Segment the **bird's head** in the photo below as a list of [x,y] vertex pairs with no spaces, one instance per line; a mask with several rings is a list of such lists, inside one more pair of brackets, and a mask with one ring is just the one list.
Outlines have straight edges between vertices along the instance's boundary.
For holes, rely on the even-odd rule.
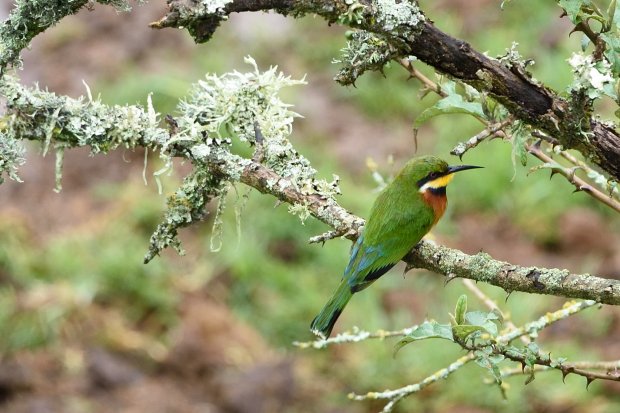
[[417,185],[419,192],[423,194],[429,192],[436,195],[445,195],[445,190],[447,185],[453,178],[455,173],[461,171],[470,169],[481,168],[480,166],[464,165],[451,166],[441,159],[433,156],[423,156],[411,160],[405,166],[402,173],[407,181],[413,182]]

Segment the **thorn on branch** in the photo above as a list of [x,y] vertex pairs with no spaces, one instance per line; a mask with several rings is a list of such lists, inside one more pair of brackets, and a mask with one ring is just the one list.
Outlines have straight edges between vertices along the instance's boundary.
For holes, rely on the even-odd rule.
[[450,282],[457,278],[458,278],[456,274],[452,273],[448,273],[447,275],[446,273],[446,277],[444,281],[444,287]]
[[409,262],[406,262],[406,265],[404,270],[404,274],[405,274],[414,269],[417,269],[417,266]]
[[564,368],[563,370],[562,368],[562,372],[563,378],[562,376],[563,382],[564,383],[565,383],[565,379],[568,374],[573,373],[574,368],[571,366]]
[[351,231],[347,232],[342,230],[331,230],[320,235],[314,236],[309,239],[309,243],[311,244],[316,243],[320,243],[324,245],[326,241],[339,237],[341,237],[346,235]]

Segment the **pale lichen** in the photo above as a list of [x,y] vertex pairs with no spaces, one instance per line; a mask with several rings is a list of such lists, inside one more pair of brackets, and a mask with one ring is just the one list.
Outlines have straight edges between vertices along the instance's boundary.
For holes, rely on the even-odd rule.
[[216,13],[223,13],[224,8],[227,4],[232,2],[232,0],[203,0],[199,2],[199,3],[203,13],[211,14]]
[[177,237],[179,229],[204,219],[207,214],[206,206],[210,200],[216,197],[225,195],[225,182],[215,177],[203,168],[195,168],[193,172],[184,179],[181,187],[167,199],[167,210],[163,220],[151,236],[149,249],[144,259],[146,264],[164,249],[171,246],[182,256],[184,251]]
[[595,61],[591,55],[586,55],[579,53],[573,53],[572,57],[567,60],[572,69],[574,77],[573,81],[568,90],[571,92],[576,91],[585,92],[586,96],[591,99],[595,99],[604,95],[608,96],[617,101],[619,99],[614,87],[618,80],[614,78],[611,69],[611,64],[605,60]]
[[347,44],[341,51],[341,57],[332,62],[344,65],[334,80],[344,85],[353,85],[358,77],[368,70],[382,71],[384,66],[392,59],[402,54],[403,41],[410,43],[421,29],[421,23],[425,21],[425,17],[418,7],[416,1],[374,0],[370,6],[372,18],[370,18],[363,24],[363,15],[367,7],[360,5],[353,1],[347,2],[349,6],[346,14],[341,15],[339,21],[349,25],[360,26],[368,30],[359,30],[348,34]]
[[290,213],[294,215],[298,216],[302,224],[303,225],[308,218],[312,215],[307,203],[297,203],[289,206],[288,211]]
[[[307,159],[298,153],[288,138],[291,133],[294,119],[300,115],[291,110],[291,105],[282,101],[279,95],[282,88],[306,83],[304,79],[296,80],[277,71],[277,66],[261,72],[253,58],[248,57],[244,60],[255,69],[249,73],[232,72],[220,76],[211,74],[194,86],[188,99],[179,104],[179,110],[183,115],[178,120],[179,134],[204,137],[200,147],[201,152],[206,152],[205,142],[209,147],[208,137],[228,138],[237,139],[253,146],[262,145],[262,163],[281,176],[287,179],[298,188],[307,188],[315,192],[314,188],[320,188],[321,195],[330,196],[338,193],[337,184],[315,179],[316,171]],[[263,142],[257,143],[255,137],[257,124],[264,138]]]
[[51,147],[56,153],[57,158],[56,179],[56,190],[60,189],[60,178],[62,163],[62,150],[72,147],[87,146],[94,153],[106,153],[120,146],[127,148],[144,147],[162,147],[168,136],[166,131],[158,127],[158,120],[141,107],[135,106],[108,106],[90,97],[74,99],[36,88],[28,88],[20,84],[17,79],[7,76],[0,80],[0,93],[6,100],[7,113],[13,113],[14,116],[7,116],[5,132],[0,137],[6,147],[12,141],[20,139],[37,140],[42,142],[44,155]]
[[375,0],[372,5],[375,8],[377,21],[381,26],[384,31],[396,35],[404,35],[407,39],[411,40],[412,33],[415,33],[420,24],[425,21],[425,17],[417,5],[417,2],[413,1],[379,0]]
[[392,59],[398,55],[397,50],[382,36],[361,30],[351,33],[346,45],[341,51],[341,57],[332,61],[331,63],[342,64],[342,67],[334,79],[342,85],[352,85],[365,72],[371,70],[382,71],[384,66]]
[[[295,80],[279,72],[275,66],[261,73],[254,59],[248,57],[244,60],[253,67],[253,71],[246,73],[234,72],[221,75],[209,74],[204,79],[193,86],[189,98],[179,104],[175,132],[166,144],[169,156],[178,155],[179,150],[190,157],[196,170],[203,169],[205,174],[200,176],[201,185],[197,186],[193,183],[198,177],[184,183],[184,187],[169,199],[165,222],[161,224],[151,239],[151,246],[145,260],[150,260],[164,247],[171,245],[179,250],[176,238],[177,230],[205,217],[206,202],[217,197],[219,201],[213,229],[212,250],[219,250],[222,227],[221,215],[226,205],[224,200],[231,187],[228,182],[238,182],[245,170],[252,161],[230,152],[235,140],[253,146],[260,155],[258,160],[281,178],[267,187],[275,193],[282,193],[290,185],[304,194],[317,194],[324,198],[330,198],[339,193],[337,176],[332,182],[316,178],[316,170],[312,168],[309,161],[298,153],[289,139],[294,119],[300,116],[291,110],[291,106],[281,100],[280,93],[283,87],[305,84],[304,80]],[[296,205],[289,210],[304,220],[311,214],[306,205]],[[219,164],[226,173],[215,176],[209,172],[209,165]],[[188,196],[198,191],[197,196]]]
[[386,30],[391,31],[401,26],[417,26],[420,22],[424,21],[424,16],[420,11],[416,2],[408,1],[384,0],[376,0],[373,5],[377,12],[377,19],[383,26]]
[[[255,162],[260,163],[279,176],[270,191],[277,196],[292,188],[304,195],[317,195],[322,199],[331,199],[340,192],[336,175],[331,182],[318,178],[309,161],[298,153],[289,139],[293,121],[298,115],[278,97],[283,87],[306,83],[302,80],[293,80],[273,67],[264,72],[259,71],[254,60],[248,57],[246,61],[255,69],[248,73],[233,72],[222,75],[207,75],[205,79],[194,86],[188,99],[179,104],[176,116],[167,118],[168,130],[159,125],[160,115],[155,111],[149,95],[146,107],[134,106],[108,106],[93,98],[87,86],[87,97],[75,99],[20,85],[16,79],[9,77],[0,80],[0,94],[6,98],[7,116],[4,132],[0,137],[2,157],[0,171],[14,177],[20,154],[12,146],[19,139],[37,140],[42,143],[44,151],[53,150],[57,156],[57,189],[60,189],[60,174],[64,150],[75,147],[89,147],[93,153],[106,152],[121,147],[128,148],[143,147],[158,150],[165,166],[153,173],[159,185],[159,176],[171,171],[173,157],[181,157],[192,161],[194,170],[168,199],[165,215],[153,234],[145,261],[151,260],[164,248],[171,246],[182,254],[182,248],[177,238],[178,230],[203,219],[207,213],[207,205],[211,200],[220,199],[214,230],[213,249],[219,249],[218,238],[222,228],[219,216],[225,208],[224,200],[233,183],[240,181],[248,166]],[[257,149],[256,160],[245,158],[231,152],[235,140]],[[306,219],[312,212],[305,205],[293,207],[292,212]]]
[[516,66],[524,68],[535,63],[533,59],[524,59],[518,50],[519,43],[514,41],[513,41],[510,48],[507,48],[505,54],[497,58],[499,62],[505,66],[510,68]]
[[88,146],[93,153],[106,153],[120,146],[128,148],[143,147],[160,147],[166,142],[168,135],[164,129],[159,128],[159,121],[138,105],[118,106],[108,106],[97,100],[82,98],[74,99],[64,96],[58,96],[52,92],[42,90],[37,87],[29,88],[22,85],[14,77],[5,77],[0,82],[0,94],[6,98],[7,112],[22,115],[8,117],[6,132],[9,138],[36,140],[44,142],[47,147],[54,147],[60,145],[71,147]]
[[17,141],[9,138],[4,132],[0,131],[0,184],[4,182],[4,175],[8,176],[10,179],[21,182],[17,172],[18,167],[22,165],[25,161],[24,155],[25,151],[24,147]]

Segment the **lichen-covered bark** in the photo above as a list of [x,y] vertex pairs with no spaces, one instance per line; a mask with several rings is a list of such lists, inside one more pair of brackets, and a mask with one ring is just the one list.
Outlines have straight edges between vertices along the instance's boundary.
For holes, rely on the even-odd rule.
[[[380,35],[389,41],[399,57],[414,56],[438,70],[487,93],[508,108],[517,118],[534,127],[545,131],[556,138],[566,149],[577,149],[617,180],[620,180],[620,134],[613,128],[605,125],[584,111],[577,102],[571,103],[544,86],[531,80],[521,67],[509,67],[475,50],[466,42],[454,38],[443,32],[427,19],[417,18],[416,24],[391,27],[381,19],[381,2],[364,0],[359,2],[312,0],[294,2],[289,0],[231,0],[215,13],[204,14],[198,6],[202,2],[190,2],[179,0],[168,0],[170,11],[162,20],[153,24],[155,28],[172,27],[188,27],[197,42],[208,41],[219,25],[229,14],[237,12],[274,10],[282,14],[297,16],[315,13],[331,23],[337,22]],[[352,15],[351,8],[357,5],[363,6]]]
[[[311,214],[331,227],[338,233],[350,239],[356,239],[360,229],[364,224],[364,220],[348,212],[332,199],[324,198],[316,194],[306,195],[294,187],[291,182],[262,165],[256,162],[249,162],[242,170],[240,177],[241,182],[256,189],[261,193],[271,195],[286,203],[306,205]],[[215,172],[224,175],[228,174],[230,166],[225,164],[213,166]]]
[[615,305],[620,305],[620,281],[613,279],[607,279],[585,274],[574,274],[564,269],[554,269],[534,267],[524,267],[493,259],[487,254],[482,252],[475,255],[469,255],[457,250],[422,241],[414,249],[404,260],[413,267],[422,268],[445,275],[449,278],[466,278],[491,284],[499,287],[508,292],[519,291],[524,292],[594,300],[598,302]]

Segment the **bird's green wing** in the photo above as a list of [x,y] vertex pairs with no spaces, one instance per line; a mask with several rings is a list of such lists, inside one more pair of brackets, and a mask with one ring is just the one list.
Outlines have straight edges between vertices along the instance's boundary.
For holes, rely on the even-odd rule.
[[432,227],[434,220],[434,216],[431,209],[424,206],[417,208],[412,208],[412,193],[390,193],[386,191],[380,195],[375,204],[363,233],[358,239],[352,250],[349,263],[344,273],[344,277],[347,281],[353,292],[360,291],[384,274],[403,258],[422,238]]

